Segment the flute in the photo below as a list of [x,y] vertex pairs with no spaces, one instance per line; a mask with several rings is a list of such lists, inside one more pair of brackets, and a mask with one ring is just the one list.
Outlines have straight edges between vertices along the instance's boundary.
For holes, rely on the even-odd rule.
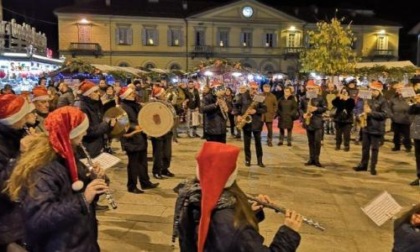
[[[93,165],[94,167],[93,161],[85,147],[81,142],[80,145],[80,146],[84,153],[85,153],[89,166],[88,168],[91,173],[95,175],[96,175],[93,170]],[[117,209],[118,206],[117,205],[112,195],[109,191],[106,191],[105,193],[108,203],[112,208],[113,209]]]
[[[275,212],[285,214],[286,212],[286,208],[281,207],[271,203],[267,203],[260,200],[258,198],[247,195],[246,196],[249,201],[253,201],[263,206],[274,210]],[[302,216],[302,218],[303,222],[319,230],[324,231],[325,231],[325,228],[318,223],[311,219],[305,218],[307,217]]]

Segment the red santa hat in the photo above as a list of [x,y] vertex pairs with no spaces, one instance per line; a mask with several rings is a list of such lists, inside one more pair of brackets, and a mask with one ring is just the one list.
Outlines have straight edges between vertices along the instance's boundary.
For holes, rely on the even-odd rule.
[[370,83],[370,89],[374,89],[380,91],[384,90],[383,89],[383,84],[381,82],[377,81],[372,81],[374,82]]
[[122,99],[126,99],[134,90],[132,88],[128,87],[122,87],[119,93],[119,97]]
[[27,100],[23,96],[19,96],[12,94],[5,94],[0,96],[0,123],[9,126],[14,124],[20,120],[29,113],[32,111]]
[[152,92],[152,96],[155,97],[159,97],[164,94],[165,91],[164,88],[160,87],[161,86],[154,85]]
[[198,235],[198,251],[200,252],[204,251],[205,242],[208,232],[212,211],[216,205],[224,188],[230,187],[236,179],[237,173],[237,160],[240,150],[238,147],[222,143],[208,141],[210,142],[205,142],[196,157],[197,163],[197,177],[199,180],[202,194],[201,201],[201,214]]
[[316,88],[320,86],[316,85],[315,81],[312,79],[311,79],[307,81],[306,86],[307,87],[312,87]]
[[83,182],[78,179],[78,174],[76,162],[71,142],[71,140],[79,136],[87,130],[89,126],[89,121],[87,116],[78,108],[70,106],[66,106],[57,109],[50,113],[44,121],[45,127],[48,132],[49,141],[56,153],[65,159],[67,167],[69,170],[72,182],[72,189],[75,191],[80,191],[83,187]]
[[41,85],[34,87],[32,90],[32,102],[37,101],[47,101],[51,100],[49,94],[48,95],[48,90],[43,86],[39,86]]
[[86,81],[86,80],[80,84],[79,89],[82,95],[84,96],[88,96],[95,91],[99,89],[99,87],[97,85],[90,81]]

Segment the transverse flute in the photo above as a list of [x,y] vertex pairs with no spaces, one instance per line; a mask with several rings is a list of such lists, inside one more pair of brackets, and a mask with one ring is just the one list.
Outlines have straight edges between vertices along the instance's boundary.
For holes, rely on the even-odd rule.
[[[91,157],[90,156],[90,155],[83,144],[81,143],[80,142],[80,146],[84,153],[85,153],[89,166],[88,168],[91,173],[95,175],[98,175],[94,173],[93,168],[94,165]],[[113,209],[117,209],[118,206],[117,205],[112,195],[109,191],[106,191],[105,193],[108,203],[112,208]]]
[[[267,203],[260,200],[258,198],[247,195],[246,196],[249,201],[253,201],[263,206],[274,210],[275,212],[285,214],[286,212],[286,208],[281,207],[271,203]],[[324,231],[325,231],[325,228],[318,223],[311,219],[305,218],[307,217],[302,216],[302,218],[303,222],[319,230]]]

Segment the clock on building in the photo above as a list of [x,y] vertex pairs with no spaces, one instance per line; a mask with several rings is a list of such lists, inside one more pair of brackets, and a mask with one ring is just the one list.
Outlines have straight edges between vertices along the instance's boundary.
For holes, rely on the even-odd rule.
[[254,11],[252,7],[248,6],[246,6],[242,8],[242,15],[247,18],[249,18],[253,15]]

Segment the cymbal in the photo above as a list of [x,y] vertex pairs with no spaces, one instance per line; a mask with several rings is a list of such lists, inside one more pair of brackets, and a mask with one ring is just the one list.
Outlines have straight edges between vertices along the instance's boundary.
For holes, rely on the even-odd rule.
[[125,132],[125,128],[128,123],[129,122],[127,113],[122,109],[119,107],[113,107],[109,109],[104,113],[104,120],[109,121],[110,119],[117,118],[117,121],[115,125],[110,133],[110,137],[113,138],[120,138]]

